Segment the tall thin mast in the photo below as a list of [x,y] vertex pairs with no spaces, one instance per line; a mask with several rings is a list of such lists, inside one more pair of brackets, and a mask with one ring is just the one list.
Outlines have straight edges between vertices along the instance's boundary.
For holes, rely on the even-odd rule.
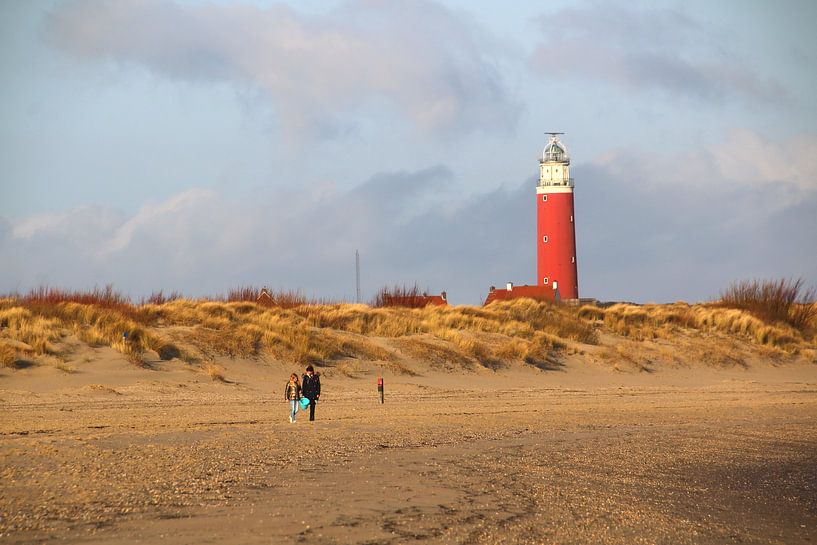
[[359,253],[357,249],[355,253],[356,275],[356,303],[360,303],[361,301],[360,274],[360,262]]

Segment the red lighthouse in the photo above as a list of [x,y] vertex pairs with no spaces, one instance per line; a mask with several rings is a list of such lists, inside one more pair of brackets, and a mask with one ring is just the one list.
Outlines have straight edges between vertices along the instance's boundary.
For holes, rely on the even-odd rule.
[[568,299],[578,299],[578,285],[574,217],[573,180],[569,175],[569,157],[565,146],[558,138],[559,133],[548,133],[550,137],[540,160],[540,177],[536,192],[537,204],[537,285],[553,289],[555,298]]
[[540,160],[540,177],[536,192],[537,204],[537,281],[534,285],[515,286],[509,281],[506,289],[498,289],[492,286],[485,301],[486,306],[494,302],[518,298],[529,298],[541,301],[551,301],[561,299],[578,299],[577,265],[574,220],[573,182],[569,174],[569,158],[565,145],[557,138],[561,133],[548,133],[550,137]]

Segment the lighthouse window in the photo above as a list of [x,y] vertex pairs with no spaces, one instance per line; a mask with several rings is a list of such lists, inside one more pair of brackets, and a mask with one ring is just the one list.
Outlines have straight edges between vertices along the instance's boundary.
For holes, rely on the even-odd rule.
[[543,284],[547,285],[549,283],[549,279],[548,277],[544,277],[543,280]]
[[544,236],[543,237],[543,242],[546,243],[548,242],[548,236],[546,235]]
[[546,198],[548,197],[547,195],[543,195],[542,198],[543,202],[545,202],[549,199]]
[[570,217],[570,221],[572,224],[573,220],[573,215],[571,215]]
[[571,263],[575,263],[575,256],[572,256],[571,259]]

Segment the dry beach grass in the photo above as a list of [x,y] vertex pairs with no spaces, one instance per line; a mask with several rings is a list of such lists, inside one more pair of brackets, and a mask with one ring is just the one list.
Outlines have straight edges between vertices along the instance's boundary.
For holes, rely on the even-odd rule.
[[[477,365],[494,368],[520,362],[537,363],[551,360],[566,352],[587,352],[590,359],[599,351],[592,348],[602,346],[614,351],[639,351],[642,342],[697,337],[708,347],[739,341],[760,354],[772,350],[788,355],[814,350],[817,304],[789,299],[782,311],[778,300],[747,303],[746,285],[738,284],[742,298],[731,297],[709,304],[696,304],[584,306],[578,308],[523,299],[497,303],[484,307],[373,308],[366,305],[314,303],[287,292],[275,295],[267,306],[239,299],[250,290],[238,290],[230,296],[237,301],[195,300],[157,295],[136,306],[109,289],[86,293],[65,293],[43,289],[23,297],[0,298],[0,353],[4,367],[13,367],[20,358],[60,361],[70,358],[70,339],[92,346],[110,346],[138,365],[153,354],[163,360],[178,359],[205,367],[215,357],[259,357],[329,366],[348,358],[406,367],[401,347],[416,357],[424,350],[445,365]],[[758,287],[758,297],[771,297]],[[688,343],[695,357],[694,341]],[[773,306],[775,313],[762,311]]]

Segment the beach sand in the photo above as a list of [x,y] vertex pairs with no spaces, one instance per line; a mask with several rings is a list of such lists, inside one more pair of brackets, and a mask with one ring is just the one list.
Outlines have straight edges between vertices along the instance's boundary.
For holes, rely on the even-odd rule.
[[[620,372],[570,360],[553,372],[523,366],[458,374],[421,366],[418,376],[385,373],[374,366],[358,365],[352,378],[326,369],[315,423],[300,412],[298,424],[289,424],[282,389],[292,366],[260,360],[221,360],[227,382],[214,381],[177,360],[136,367],[108,348],[96,348],[78,358],[73,374],[44,366],[0,371],[0,543],[235,543],[395,544],[400,543],[667,543],[813,543],[817,541],[817,365],[809,361],[781,364],[754,362],[746,368],[668,367],[646,372]],[[386,378],[385,404],[378,403],[376,376]]]

